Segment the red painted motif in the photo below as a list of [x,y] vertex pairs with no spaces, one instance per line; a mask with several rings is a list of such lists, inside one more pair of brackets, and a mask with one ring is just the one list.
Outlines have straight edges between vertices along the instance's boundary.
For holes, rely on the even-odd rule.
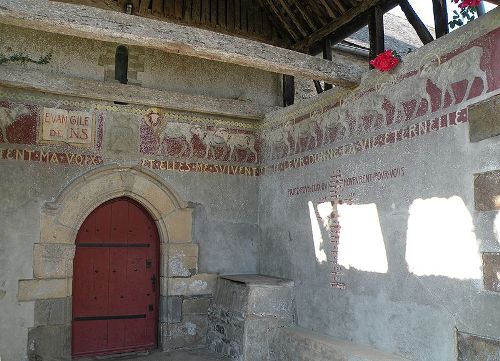
[[143,154],[154,155],[171,158],[190,159],[198,159],[216,161],[240,163],[257,163],[259,159],[259,142],[253,131],[215,127],[210,125],[196,125],[171,121],[158,114],[148,112],[144,118],[140,128],[140,150]]
[[73,356],[101,355],[156,348],[157,342],[159,284],[159,238],[154,222],[144,209],[128,198],[118,198],[105,203],[94,210],[83,223],[77,235],[73,277],[72,340],[72,350]]
[[440,56],[429,54],[422,59],[419,69],[396,77],[371,89],[352,94],[339,103],[331,104],[309,113],[302,114],[262,133],[263,150],[262,157],[268,161],[285,158],[326,146],[330,146],[378,132],[387,132],[390,128],[407,123],[421,117],[432,117],[432,113],[438,112],[443,113],[447,109],[494,91],[500,88],[500,67],[496,66],[496,59],[500,58],[500,28],[460,47],[460,43],[467,43],[467,39],[458,39],[457,49],[447,54]]

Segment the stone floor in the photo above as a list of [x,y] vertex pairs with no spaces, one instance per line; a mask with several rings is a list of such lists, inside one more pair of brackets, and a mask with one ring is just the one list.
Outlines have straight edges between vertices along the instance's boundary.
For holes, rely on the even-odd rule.
[[78,361],[150,361],[229,361],[229,359],[204,349],[199,350],[168,352],[153,352],[149,354],[145,353],[133,354],[129,354],[117,356],[111,356],[91,358],[78,359]]

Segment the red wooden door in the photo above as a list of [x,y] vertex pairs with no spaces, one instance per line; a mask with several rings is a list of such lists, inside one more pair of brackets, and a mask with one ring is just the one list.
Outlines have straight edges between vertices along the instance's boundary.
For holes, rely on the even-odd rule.
[[156,227],[152,219],[144,209],[128,198],[119,198],[107,202],[95,209],[83,223],[77,235],[73,274],[72,341],[72,356],[100,355],[156,348],[157,342],[158,301],[159,289],[159,240]]

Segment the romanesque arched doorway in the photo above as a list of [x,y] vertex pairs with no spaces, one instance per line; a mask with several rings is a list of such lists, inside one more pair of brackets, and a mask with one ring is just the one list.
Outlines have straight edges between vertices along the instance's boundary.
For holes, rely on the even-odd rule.
[[159,267],[159,237],[155,222],[144,208],[130,198],[122,197],[110,200],[99,206],[90,213],[81,226],[76,237],[76,247],[73,270],[72,341],[72,350],[73,356],[101,355],[157,348],[158,333]]

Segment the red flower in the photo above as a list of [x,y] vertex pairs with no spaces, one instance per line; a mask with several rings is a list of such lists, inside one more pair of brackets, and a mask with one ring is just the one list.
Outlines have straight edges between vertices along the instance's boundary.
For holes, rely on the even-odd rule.
[[377,69],[383,72],[389,71],[390,70],[396,67],[399,63],[399,59],[395,55],[393,51],[392,50],[388,50],[380,54],[374,59],[370,62],[371,65]]
[[481,0],[453,0],[455,3],[461,2],[458,6],[462,9],[467,8],[473,8],[477,7],[481,5]]

